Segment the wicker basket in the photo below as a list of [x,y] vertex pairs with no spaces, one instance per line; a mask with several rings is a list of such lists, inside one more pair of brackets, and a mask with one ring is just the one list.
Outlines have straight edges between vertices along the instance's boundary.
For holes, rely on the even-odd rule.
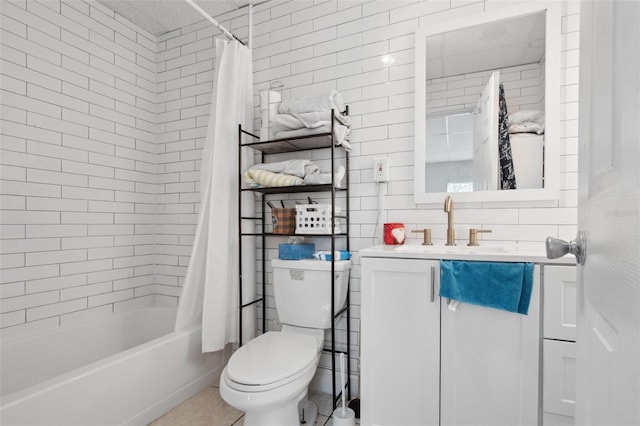
[[296,208],[272,208],[272,218],[273,234],[292,235],[295,233],[296,221],[295,219],[296,215]]

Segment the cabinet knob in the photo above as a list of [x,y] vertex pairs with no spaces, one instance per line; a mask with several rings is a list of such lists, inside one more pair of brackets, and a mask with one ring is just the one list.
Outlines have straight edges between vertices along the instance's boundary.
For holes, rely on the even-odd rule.
[[433,245],[431,239],[431,229],[426,228],[428,229],[412,230],[413,233],[423,233],[423,241],[422,245]]
[[491,230],[487,230],[471,228],[469,231],[469,242],[466,246],[479,246],[478,239],[477,241],[478,233],[489,233],[493,232]]

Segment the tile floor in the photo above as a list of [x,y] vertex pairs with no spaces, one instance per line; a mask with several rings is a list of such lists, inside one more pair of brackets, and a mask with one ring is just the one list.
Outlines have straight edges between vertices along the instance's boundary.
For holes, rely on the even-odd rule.
[[[210,386],[175,408],[152,422],[149,426],[244,426],[244,413],[239,411],[225,403],[221,397],[217,386]],[[333,411],[331,401],[331,395],[311,392],[309,397],[318,407],[319,414],[315,426],[332,426],[331,415]],[[356,424],[360,424],[357,419]]]

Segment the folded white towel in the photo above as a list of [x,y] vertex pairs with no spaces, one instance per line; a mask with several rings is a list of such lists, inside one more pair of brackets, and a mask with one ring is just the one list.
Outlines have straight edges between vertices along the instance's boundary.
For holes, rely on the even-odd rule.
[[295,99],[284,101],[279,105],[279,114],[304,113],[319,111],[330,111],[332,108],[338,112],[344,111],[345,107],[340,93],[335,90],[332,90],[327,93],[309,98],[299,99]]
[[284,161],[271,163],[257,164],[248,169],[248,171],[261,170],[304,178],[306,175],[319,173],[319,167],[309,160],[303,159],[293,159]]
[[[325,184],[331,184],[331,173],[322,173],[318,172],[305,176],[304,181],[304,185]],[[345,175],[346,171],[344,166],[338,165],[336,170],[334,184],[336,188],[342,188],[342,181]]]
[[[331,124],[331,111],[316,111],[314,112],[305,113],[279,114],[271,118],[271,129],[274,134],[285,131],[289,131],[307,128],[315,128]],[[338,123],[346,126],[350,126],[350,118],[336,112],[335,117]]]
[[535,133],[540,134],[544,133],[545,127],[545,117],[543,111],[533,110],[521,110],[523,111],[518,111],[508,114],[507,120],[509,133]]
[[[319,167],[308,160],[299,159],[273,163],[257,164],[249,168],[244,175],[245,181],[252,186],[258,185],[267,187],[282,186],[331,184],[331,173],[321,173]],[[338,165],[336,169],[335,178],[335,186],[339,188],[342,187],[342,181],[346,173],[344,166]]]
[[[328,133],[332,130],[330,124],[326,124],[316,128],[304,128],[296,130],[279,132],[274,135],[274,139],[278,139],[311,135],[324,133]],[[348,137],[350,133],[350,128],[344,125],[336,124],[334,127],[334,136],[336,141],[336,145],[342,145],[347,152],[351,149],[351,145],[348,140]]]
[[509,134],[526,133],[535,133],[539,135],[543,134],[545,129],[544,124],[542,124],[531,122],[525,122],[525,123],[509,125],[508,130]]
[[508,114],[508,120],[509,124],[520,124],[525,122],[529,122],[544,123],[544,112],[537,110],[522,110],[520,111],[516,111]]
[[303,185],[303,179],[295,176],[279,173],[275,173],[264,170],[252,170],[250,169],[245,172],[244,177],[245,181],[251,186],[276,187]]

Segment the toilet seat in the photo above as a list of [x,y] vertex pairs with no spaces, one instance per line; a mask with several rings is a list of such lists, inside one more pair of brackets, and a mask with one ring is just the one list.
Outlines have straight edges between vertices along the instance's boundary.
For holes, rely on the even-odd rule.
[[313,336],[294,333],[268,332],[257,337],[238,349],[231,357],[226,368],[226,376],[229,386],[239,391],[254,392],[261,392],[281,386],[297,379],[311,368],[315,370],[318,360],[317,342]]

